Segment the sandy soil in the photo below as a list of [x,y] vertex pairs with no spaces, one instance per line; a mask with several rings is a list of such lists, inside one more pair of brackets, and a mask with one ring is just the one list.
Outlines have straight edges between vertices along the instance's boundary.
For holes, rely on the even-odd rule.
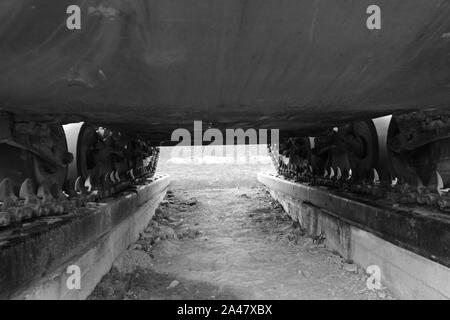
[[366,289],[366,276],[363,271],[349,264],[322,244],[304,235],[302,229],[285,214],[282,209],[258,183],[255,176],[259,171],[272,171],[271,164],[218,164],[198,165],[176,164],[168,160],[170,156],[167,152],[162,152],[158,173],[169,173],[174,180],[169,193],[140,239],[127,250],[115,263],[110,273],[105,276],[89,299],[392,299],[391,294],[385,289],[375,292]]

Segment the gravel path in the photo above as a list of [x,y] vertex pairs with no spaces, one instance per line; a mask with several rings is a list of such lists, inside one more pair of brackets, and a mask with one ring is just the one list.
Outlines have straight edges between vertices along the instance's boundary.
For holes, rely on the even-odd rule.
[[[366,289],[366,276],[363,271],[346,262],[323,245],[304,235],[300,227],[291,221],[282,209],[256,181],[256,173],[264,169],[270,170],[269,165],[248,166],[220,165],[205,165],[191,166],[184,164],[175,165],[163,160],[161,171],[169,173],[177,179],[165,200],[157,211],[152,221],[136,243],[117,260],[109,274],[105,276],[90,298],[95,299],[393,299],[387,290],[373,292]],[[239,180],[238,187],[232,184]]]

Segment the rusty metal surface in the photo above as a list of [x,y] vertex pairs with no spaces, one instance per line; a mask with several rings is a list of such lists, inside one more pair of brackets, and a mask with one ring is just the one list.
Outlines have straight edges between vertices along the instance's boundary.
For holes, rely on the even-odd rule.
[[416,209],[405,207],[394,207],[352,195],[342,193],[324,188],[308,186],[300,183],[292,182],[269,174],[258,174],[258,180],[269,188],[320,208],[325,212],[361,229],[372,233],[387,241],[449,267],[450,267],[450,215],[439,213],[424,209]]
[[[450,47],[450,3],[445,0],[380,0],[376,2],[382,9],[382,29],[374,31],[366,28],[366,9],[373,1],[363,0],[164,0],[1,0],[0,5],[0,108],[17,113],[66,115],[63,121],[88,120],[109,124],[124,124],[129,129],[155,134],[190,124],[196,118],[230,127],[269,127],[291,129],[318,127],[341,121],[390,113],[396,110],[427,107],[446,107],[450,99],[449,83],[450,65],[448,55]],[[82,30],[70,31],[65,27],[66,9],[69,4],[79,4],[82,9]]]

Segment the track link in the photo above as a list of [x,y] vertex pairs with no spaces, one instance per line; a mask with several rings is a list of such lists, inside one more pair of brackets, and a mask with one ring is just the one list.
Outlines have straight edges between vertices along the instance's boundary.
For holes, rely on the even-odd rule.
[[[448,117],[440,116],[433,111],[424,111],[423,114],[414,113],[410,115],[401,115],[394,118],[395,122],[389,129],[390,138],[386,146],[390,155],[389,167],[390,172],[386,169],[380,174],[375,161],[368,162],[372,167],[365,165],[364,170],[356,170],[356,174],[352,170],[351,161],[340,163],[347,163],[347,167],[340,167],[329,160],[330,155],[334,156],[339,155],[339,141],[336,142],[336,135],[329,135],[316,140],[316,153],[325,154],[325,159],[319,167],[312,159],[313,155],[296,151],[294,139],[290,139],[287,143],[278,148],[268,145],[268,152],[279,175],[293,181],[314,186],[321,186],[340,191],[366,196],[371,200],[377,200],[382,199],[394,205],[418,205],[427,207],[431,209],[436,208],[443,212],[450,213],[450,190],[444,188],[448,179],[446,174],[443,178],[437,168],[446,168],[448,161],[447,150],[449,130],[450,126],[440,120]],[[352,135],[350,141],[344,139],[344,143],[353,153],[358,153],[362,144]],[[414,150],[417,161],[408,159],[409,153],[402,154],[402,148],[410,152]],[[427,172],[427,185],[422,182],[420,173],[426,170]],[[428,152],[422,147],[428,143],[435,152]],[[409,128],[407,121],[411,121],[415,128]],[[408,142],[403,144],[399,142],[404,140]],[[403,131],[396,128],[403,126]],[[411,136],[411,131],[418,133]],[[421,131],[415,127],[425,128]],[[436,118],[440,121],[431,121]],[[411,137],[408,141],[405,137]],[[405,156],[408,161],[404,162]],[[299,140],[306,138],[295,138]],[[441,172],[447,173],[442,169]]]
[[[43,179],[37,186],[35,183],[36,179],[28,177],[21,183],[18,192],[11,178],[6,177],[0,181],[0,227],[20,227],[24,223],[41,217],[58,216],[74,212],[80,209],[92,207],[96,202],[115,195],[137,184],[142,184],[152,178],[155,174],[159,157],[159,147],[150,147],[139,139],[131,140],[134,144],[132,150],[125,155],[121,154],[112,147],[108,149],[105,145],[109,146],[112,135],[108,135],[104,140],[99,142],[107,155],[121,156],[121,160],[133,164],[126,166],[114,166],[114,161],[103,161],[96,159],[97,163],[101,165],[102,169],[107,168],[111,170],[96,171],[95,184],[91,175],[83,176],[79,175],[72,179],[68,179],[64,185],[53,179]],[[78,144],[85,141],[77,141]],[[130,149],[124,149],[125,153]],[[104,165],[109,163],[113,165]]]

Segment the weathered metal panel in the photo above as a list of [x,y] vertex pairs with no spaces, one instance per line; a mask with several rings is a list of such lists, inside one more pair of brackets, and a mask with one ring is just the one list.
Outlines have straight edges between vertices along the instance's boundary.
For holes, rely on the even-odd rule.
[[[18,113],[72,115],[64,120],[86,119],[99,122],[132,125],[134,130],[155,134],[190,125],[195,118],[227,126],[253,127],[258,126],[291,129],[318,127],[341,121],[387,113],[401,109],[438,107],[447,108],[450,100],[450,66],[448,53],[450,48],[450,3],[445,0],[376,0],[382,11],[382,30],[368,30],[366,26],[367,8],[373,0],[111,0],[1,0],[0,5],[0,108]],[[76,3],[82,8],[82,29],[73,31],[66,28],[66,7]]]

